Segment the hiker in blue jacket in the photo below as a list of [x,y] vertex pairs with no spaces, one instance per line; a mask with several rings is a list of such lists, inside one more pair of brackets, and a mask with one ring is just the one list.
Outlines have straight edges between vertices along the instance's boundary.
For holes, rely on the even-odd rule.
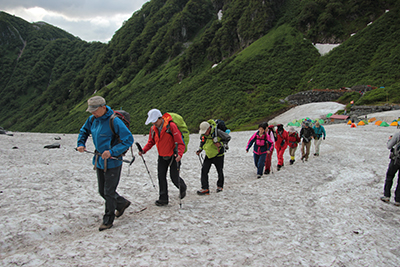
[[105,199],[105,213],[103,217],[103,222],[99,228],[99,231],[111,228],[115,217],[120,217],[124,211],[131,203],[116,192],[120,177],[123,162],[115,159],[109,159],[112,157],[122,159],[122,154],[132,145],[134,140],[130,131],[118,116],[114,118],[113,122],[115,133],[119,136],[120,142],[114,136],[110,127],[110,118],[114,113],[112,109],[106,105],[105,99],[99,96],[94,96],[88,100],[88,112],[92,113],[80,130],[77,143],[77,150],[83,153],[86,149],[85,145],[90,133],[97,153],[93,158],[92,162],[97,173],[98,185],[99,194]]
[[315,126],[313,127],[315,134],[314,139],[314,143],[315,151],[314,156],[319,156],[320,146],[322,142],[322,139],[325,140],[326,134],[324,127],[321,125],[320,124],[318,120],[315,124]]

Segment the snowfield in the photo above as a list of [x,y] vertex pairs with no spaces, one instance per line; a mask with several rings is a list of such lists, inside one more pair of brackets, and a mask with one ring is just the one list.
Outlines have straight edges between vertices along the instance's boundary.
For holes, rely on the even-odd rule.
[[[257,179],[252,153],[246,153],[245,148],[248,140],[255,131],[233,132],[229,150],[225,157],[225,186],[223,192],[216,194],[217,173],[213,166],[210,172],[210,196],[197,196],[196,191],[200,189],[200,162],[196,152],[199,142],[199,134],[192,134],[188,152],[184,155],[181,175],[189,188],[180,208],[177,190],[169,179],[170,204],[165,207],[154,206],[154,202],[158,196],[158,184],[156,166],[157,151],[155,147],[144,156],[156,189],[154,188],[142,160],[134,147],[136,159],[130,168],[125,163],[117,191],[133,203],[121,217],[116,219],[113,228],[99,232],[105,202],[97,192],[97,179],[91,161],[92,154],[75,152],[77,134],[14,133],[14,136],[0,135],[0,157],[2,164],[0,170],[0,265],[5,266],[400,266],[400,207],[385,203],[378,199],[382,197],[389,152],[386,145],[387,137],[399,130],[394,127],[379,127],[372,124],[355,128],[342,124],[326,125],[327,137],[322,143],[319,157],[310,156],[309,162],[300,162],[300,148],[296,153],[296,162],[290,167],[288,150],[285,154],[285,165],[278,173],[276,151],[273,155],[273,173]],[[310,109],[298,107],[296,114],[306,117]],[[145,145],[147,136],[134,135],[135,141]],[[57,142],[61,144],[61,149],[46,149],[42,147]],[[88,150],[93,151],[93,143],[88,139]]]

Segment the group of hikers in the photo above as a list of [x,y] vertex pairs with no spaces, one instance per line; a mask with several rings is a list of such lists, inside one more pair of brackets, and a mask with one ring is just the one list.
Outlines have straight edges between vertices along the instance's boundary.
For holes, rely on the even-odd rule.
[[[120,180],[122,162],[127,162],[121,158],[133,144],[134,139],[132,134],[124,122],[106,103],[105,98],[98,96],[94,96],[88,100],[88,107],[86,111],[92,113],[81,128],[77,142],[77,151],[86,152],[86,140],[91,135],[96,150],[92,162],[97,175],[99,193],[105,201],[105,210],[99,232],[112,227],[115,217],[120,217],[129,206],[131,202],[118,194],[116,190]],[[263,174],[269,175],[271,171],[271,158],[275,148],[277,155],[277,168],[278,172],[284,165],[284,152],[289,146],[290,166],[295,162],[295,153],[301,141],[301,160],[306,162],[309,158],[312,140],[314,140],[315,151],[314,156],[319,156],[321,141],[325,140],[326,134],[324,127],[317,120],[313,127],[311,120],[304,120],[299,134],[292,126],[286,131],[281,123],[275,126],[264,122],[258,125],[258,129],[250,138],[246,147],[246,153],[253,146],[254,163],[257,169],[257,178],[261,178]],[[171,181],[179,190],[179,198],[183,199],[186,195],[187,187],[179,173],[182,157],[186,147],[183,136],[177,125],[169,113],[162,114],[159,109],[150,109],[145,125],[152,124],[147,142],[143,149],[138,144],[139,154],[142,158],[155,144],[158,152],[158,172],[159,198],[154,202],[158,206],[164,206],[169,204],[167,174],[169,168]],[[224,154],[232,137],[225,130],[219,129],[214,120],[203,121],[199,126],[200,145],[196,153],[199,157],[203,149],[206,155],[202,162],[201,177],[201,189],[197,191],[197,195],[209,195],[209,173],[212,163],[216,167],[218,176],[216,193],[222,192],[224,185]],[[391,151],[391,160],[387,172],[382,201],[390,202],[391,189],[396,172],[400,170],[400,132],[388,140],[388,147]],[[395,205],[400,206],[400,172],[395,193]]]
[[[88,100],[88,107],[86,111],[92,113],[81,128],[77,142],[77,151],[86,152],[86,140],[91,135],[96,150],[92,162],[97,175],[99,193],[105,201],[105,210],[102,223],[99,228],[99,232],[112,227],[115,217],[120,217],[129,206],[131,202],[118,194],[116,190],[120,180],[123,158],[123,154],[133,145],[134,139],[129,129],[125,124],[106,103],[105,98],[98,96],[94,96]],[[156,144],[158,155],[158,169],[159,198],[154,202],[158,206],[166,206],[169,202],[167,176],[168,169],[173,183],[179,190],[179,198],[183,199],[186,195],[187,186],[179,174],[181,159],[186,148],[183,136],[177,125],[169,113],[162,114],[159,109],[152,109],[147,113],[148,117],[145,124],[152,124],[146,145],[138,150],[141,157]],[[208,173],[213,163],[218,171],[217,192],[223,192],[224,180],[223,168],[225,151],[231,138],[225,131],[217,128],[214,120],[201,122],[199,133],[201,137],[199,149],[195,154],[199,155],[204,150],[206,155],[202,163],[201,178],[201,189],[196,193],[200,195],[209,195]]]
[[278,124],[276,130],[274,130],[274,125],[269,125],[265,122],[259,124],[258,131],[253,134],[249,140],[246,149],[247,153],[253,145],[254,163],[257,168],[257,178],[261,178],[263,174],[269,175],[271,171],[271,157],[275,148],[277,155],[277,170],[279,171],[284,165],[284,153],[289,146],[290,164],[291,166],[295,161],[295,153],[300,142],[301,142],[301,161],[308,161],[309,158],[312,140],[314,139],[315,151],[314,156],[319,156],[320,147],[322,140],[325,140],[326,132],[323,126],[317,121],[313,127],[311,120],[305,120],[299,134],[291,125],[287,132],[282,124]]

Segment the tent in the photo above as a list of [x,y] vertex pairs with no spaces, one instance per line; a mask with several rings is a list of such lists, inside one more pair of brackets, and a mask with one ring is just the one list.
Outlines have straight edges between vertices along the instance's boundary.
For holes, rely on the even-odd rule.
[[355,123],[352,123],[351,126],[351,128],[356,128],[357,127]]
[[286,125],[289,126],[294,126],[294,123],[292,122],[290,122]]
[[382,122],[383,121],[379,120],[375,122],[376,123],[374,124],[379,126]]
[[326,122],[322,119],[320,119],[319,122],[321,125],[325,123]]
[[371,117],[368,121],[368,122],[372,122],[376,121],[376,118],[374,116],[372,119]]
[[297,122],[293,125],[299,127],[302,125],[298,122]]
[[378,126],[384,127],[388,127],[390,125],[388,124],[389,123],[383,122]]
[[325,116],[328,118],[329,118],[334,114],[330,113],[329,113]]
[[391,126],[398,126],[398,122],[397,121],[393,121],[390,125]]
[[365,125],[364,121],[361,121],[356,125],[360,126],[364,126]]
[[347,123],[347,125],[352,125],[350,124],[352,123],[350,119]]

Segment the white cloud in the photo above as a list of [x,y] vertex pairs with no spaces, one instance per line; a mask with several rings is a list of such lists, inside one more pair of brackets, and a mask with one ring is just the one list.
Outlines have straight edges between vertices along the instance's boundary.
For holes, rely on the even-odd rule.
[[80,0],[45,1],[38,0],[32,1],[18,0],[8,1],[0,0],[0,6],[4,7],[3,11],[21,18],[29,22],[43,21],[66,31],[86,41],[95,41],[108,42],[114,34],[122,25],[124,21],[129,19],[136,10],[140,9],[147,0],[138,0],[134,1],[124,0],[109,1],[97,0],[84,1]]

